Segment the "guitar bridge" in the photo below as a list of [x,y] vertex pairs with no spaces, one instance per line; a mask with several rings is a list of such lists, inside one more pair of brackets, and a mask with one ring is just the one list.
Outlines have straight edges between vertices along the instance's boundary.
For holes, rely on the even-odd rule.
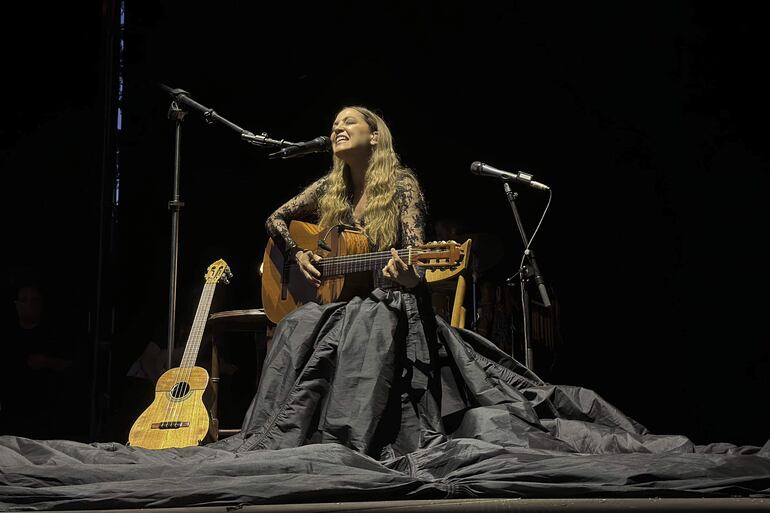
[[162,429],[160,430],[169,429],[177,429],[186,427],[190,427],[190,422],[186,421],[163,421],[165,422],[155,423],[151,424],[151,429]]

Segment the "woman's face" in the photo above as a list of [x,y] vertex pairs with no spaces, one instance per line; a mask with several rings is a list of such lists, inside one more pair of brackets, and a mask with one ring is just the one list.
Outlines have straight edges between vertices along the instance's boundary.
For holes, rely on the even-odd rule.
[[376,143],[376,132],[373,134],[363,115],[357,110],[351,108],[347,108],[338,113],[332,126],[331,137],[333,151],[336,156],[343,159],[347,155],[370,153]]

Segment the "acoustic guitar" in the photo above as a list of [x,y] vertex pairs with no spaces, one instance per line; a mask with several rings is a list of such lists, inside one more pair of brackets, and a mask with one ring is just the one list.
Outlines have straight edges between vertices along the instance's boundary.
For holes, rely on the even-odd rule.
[[[290,235],[299,247],[313,251],[323,259],[315,264],[321,275],[321,286],[317,288],[306,280],[295,261],[286,259],[283,251],[269,238],[264,254],[262,280],[262,300],[264,310],[269,320],[276,324],[289,313],[305,303],[314,302],[325,304],[336,301],[344,301],[371,289],[373,270],[383,269],[392,255],[390,251],[369,252],[369,242],[365,235],[351,227],[341,226],[324,229],[315,224],[291,220],[289,227]],[[400,257],[409,265],[425,267],[429,282],[432,274],[443,279],[457,274],[464,268],[462,264],[470,249],[470,239],[463,244],[455,242],[431,242],[397,250]]]
[[182,359],[179,367],[170,369],[160,376],[156,385],[154,402],[137,418],[130,431],[128,445],[148,449],[160,449],[198,445],[205,437],[209,429],[209,414],[203,402],[203,396],[209,381],[208,371],[195,365],[206,322],[217,283],[221,280],[227,284],[232,274],[225,260],[219,259],[208,267],[205,283]]

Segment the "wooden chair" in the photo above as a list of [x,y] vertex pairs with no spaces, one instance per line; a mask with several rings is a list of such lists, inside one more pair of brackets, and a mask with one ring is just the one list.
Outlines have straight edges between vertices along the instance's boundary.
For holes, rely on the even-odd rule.
[[431,287],[434,310],[448,321],[452,327],[465,328],[466,308],[463,306],[467,287],[467,277],[470,267],[471,246],[472,240],[468,239],[463,245],[464,257],[460,265],[452,269],[442,270],[426,270],[426,281]]
[[[210,377],[211,387],[210,415],[211,419],[209,434],[211,439],[215,441],[224,436],[229,436],[241,430],[236,428],[221,428],[219,418],[219,401],[221,370],[220,344],[227,333],[247,333],[252,334],[256,349],[257,358],[256,367],[257,371],[255,387],[259,382],[262,364],[270,346],[270,340],[272,333],[272,328],[263,309],[255,309],[231,310],[213,313],[208,317],[207,329],[211,343],[211,373]],[[264,336],[264,343],[260,342]]]

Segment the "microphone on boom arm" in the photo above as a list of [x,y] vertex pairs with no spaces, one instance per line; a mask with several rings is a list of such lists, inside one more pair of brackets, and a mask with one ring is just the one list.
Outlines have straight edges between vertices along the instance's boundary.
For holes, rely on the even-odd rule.
[[295,143],[269,155],[270,158],[277,158],[286,159],[314,153],[322,153],[331,151],[331,141],[329,137],[323,136],[319,136],[312,140],[298,143]]

